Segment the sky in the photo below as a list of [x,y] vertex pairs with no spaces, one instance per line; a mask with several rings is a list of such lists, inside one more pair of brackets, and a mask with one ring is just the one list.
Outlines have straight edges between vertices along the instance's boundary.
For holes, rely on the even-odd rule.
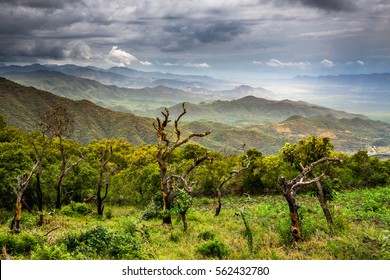
[[29,0],[0,0],[0,64],[29,64],[33,63],[90,65],[105,68],[116,66],[124,66],[140,70],[203,75],[209,75],[219,78],[231,78],[252,80],[272,78],[291,77],[298,75],[335,75],[345,73],[381,73],[390,71],[390,0],[190,0]]

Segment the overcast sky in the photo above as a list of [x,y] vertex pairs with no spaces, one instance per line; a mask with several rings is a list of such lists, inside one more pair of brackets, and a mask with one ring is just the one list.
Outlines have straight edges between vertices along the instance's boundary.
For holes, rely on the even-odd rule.
[[269,77],[292,77],[298,74],[309,75],[353,73],[390,72],[390,0],[177,0],[0,0],[0,63],[43,63],[93,65],[100,67],[123,66],[147,71],[178,72],[212,75],[218,77],[254,78]]

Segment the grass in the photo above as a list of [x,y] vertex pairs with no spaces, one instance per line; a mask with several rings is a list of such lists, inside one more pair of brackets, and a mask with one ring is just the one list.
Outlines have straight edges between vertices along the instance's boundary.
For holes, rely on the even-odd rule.
[[[195,199],[193,208],[188,212],[188,231],[183,233],[181,221],[174,217],[172,226],[163,226],[160,219],[142,220],[142,211],[134,207],[122,207],[110,206],[111,218],[98,218],[94,213],[72,217],[58,213],[52,216],[46,214],[46,224],[41,227],[37,226],[37,215],[24,212],[21,225],[23,234],[13,235],[9,234],[7,224],[0,225],[0,247],[6,245],[9,253],[14,259],[145,259],[168,260],[221,259],[257,259],[318,260],[349,259],[353,260],[390,259],[390,187],[381,188],[346,191],[338,194],[333,202],[329,204],[334,220],[334,226],[329,228],[316,198],[305,195],[298,196],[304,242],[293,242],[290,232],[290,223],[287,203],[282,196],[261,196],[252,198],[234,197],[224,198],[222,211],[218,217],[214,217],[216,202],[212,199]],[[251,245],[248,247],[248,224],[252,235]],[[243,220],[241,213],[245,213],[246,226]]]

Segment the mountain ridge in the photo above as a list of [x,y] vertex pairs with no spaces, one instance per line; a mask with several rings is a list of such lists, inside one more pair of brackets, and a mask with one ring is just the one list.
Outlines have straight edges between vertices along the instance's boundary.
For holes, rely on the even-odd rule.
[[[241,127],[235,127],[213,121],[189,121],[186,114],[181,123],[183,135],[193,132],[211,130],[211,135],[195,141],[207,147],[228,153],[238,151],[235,147],[239,147],[244,143],[249,147],[258,149],[265,154],[275,154],[287,141],[292,142],[298,139],[315,135],[321,137],[329,137],[335,145],[336,149],[350,153],[355,152],[359,149],[374,149],[374,152],[383,153],[389,153],[390,141],[390,124],[372,120],[356,118],[346,119],[338,119],[331,115],[318,116],[307,118],[300,116],[292,116],[282,122]],[[128,113],[116,112],[101,107],[87,100],[75,101],[30,87],[26,87],[15,83],[4,78],[0,78],[0,114],[4,115],[7,123],[27,131],[37,130],[39,119],[46,111],[58,105],[68,108],[75,120],[74,129],[70,137],[75,140],[84,143],[105,138],[123,138],[129,141],[134,145],[149,144],[155,144],[156,140],[155,131],[152,125],[154,118],[145,118]],[[190,104],[186,104],[187,112],[192,110]],[[175,117],[174,111],[170,116]]]
[[[277,122],[282,121],[292,116],[296,115],[306,117],[332,115],[338,118],[353,118],[358,117],[364,119],[368,118],[360,114],[354,114],[339,110],[335,110],[317,105],[307,103],[303,101],[292,101],[287,99],[279,101],[266,99],[253,96],[246,96],[241,98],[229,101],[219,100],[213,101],[209,103],[191,104],[187,106],[192,110],[188,110],[187,119],[191,121],[213,120],[221,123],[238,126],[243,126],[251,124],[262,124],[272,122]],[[161,108],[147,112],[135,112],[144,116],[150,116],[155,115],[163,109]],[[177,114],[181,111],[179,103],[168,109],[173,113]]]

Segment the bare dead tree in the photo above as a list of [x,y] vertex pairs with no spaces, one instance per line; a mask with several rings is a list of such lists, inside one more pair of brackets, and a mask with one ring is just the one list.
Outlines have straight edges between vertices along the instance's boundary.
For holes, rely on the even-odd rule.
[[[313,184],[315,184],[317,191],[317,197],[324,214],[326,219],[329,226],[331,226],[333,225],[333,221],[332,216],[327,205],[325,197],[322,186],[320,181],[317,181]],[[304,169],[304,167],[301,163],[300,166],[303,171]],[[312,174],[311,176],[313,176]]]
[[[292,180],[287,180],[283,175],[280,179],[280,183],[283,188],[283,192],[288,204],[290,213],[291,223],[291,232],[293,236],[296,241],[302,241],[303,239],[300,227],[300,223],[298,213],[299,206],[296,201],[296,195],[299,190],[305,186],[318,182],[324,178],[328,170],[330,163],[335,162],[341,162],[340,158],[334,158],[324,157],[314,162],[305,168],[304,168],[302,172]],[[320,175],[316,177],[311,179],[307,179],[307,176],[312,173],[313,169],[323,163],[328,163]]]
[[167,173],[167,162],[174,150],[189,141],[195,137],[204,137],[210,134],[210,131],[199,133],[192,133],[183,139],[182,138],[181,131],[178,126],[181,119],[186,113],[185,103],[182,103],[182,113],[174,120],[174,133],[173,135],[167,132],[167,127],[170,121],[170,114],[168,109],[166,108],[162,111],[163,119],[157,118],[153,125],[157,133],[157,139],[158,149],[156,157],[160,170],[160,181],[162,196],[162,201],[163,205],[162,209],[165,215],[163,215],[163,224],[171,225],[172,223],[169,211],[172,205],[172,194],[169,182],[170,177]]
[[38,167],[40,163],[38,160],[33,166],[29,174],[25,173],[25,174],[21,176],[17,176],[18,188],[16,191],[16,205],[14,218],[11,224],[10,228],[12,233],[19,233],[20,231],[20,225],[22,209],[22,203],[23,195],[28,186],[29,182],[33,175],[35,171]]
[[[231,170],[229,176],[223,178],[217,187],[216,194],[217,194],[218,204],[215,211],[215,217],[219,216],[222,206],[222,187],[229,181],[238,174],[242,172],[243,170],[248,169],[250,165],[250,161],[248,161],[245,166],[240,167],[242,168]],[[248,159],[248,157],[245,153],[245,158],[242,163],[243,166]],[[242,148],[243,151],[244,150],[245,144],[244,144]]]

